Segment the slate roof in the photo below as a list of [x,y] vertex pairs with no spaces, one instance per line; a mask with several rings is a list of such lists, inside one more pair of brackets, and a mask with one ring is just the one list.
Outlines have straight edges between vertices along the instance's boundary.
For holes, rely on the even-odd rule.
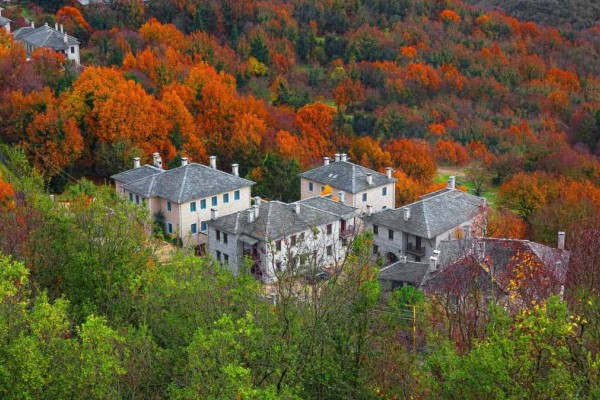
[[[431,239],[463,223],[468,221],[482,212],[480,198],[458,190],[442,190],[438,194],[395,209],[386,209],[366,217],[367,221],[373,224],[384,226],[397,231],[405,232],[426,238]],[[404,208],[410,209],[410,217],[408,221],[404,221]]]
[[[209,226],[231,234],[239,234],[244,235],[261,240],[274,239],[278,239],[296,233],[304,232],[313,228],[326,224],[331,223],[339,219],[339,215],[310,206],[306,205],[301,202],[289,204],[278,201],[273,201],[259,205],[259,216],[251,222],[248,221],[248,210],[243,211],[221,217],[215,220],[208,221]],[[296,204],[300,204],[300,213],[296,214],[295,207]]]
[[71,46],[79,45],[80,43],[77,39],[67,34],[67,43],[64,42],[64,38],[65,34],[47,25],[45,25],[37,28],[26,27],[16,30],[14,34],[14,38],[30,44],[39,48],[50,48],[56,50],[67,50]]
[[379,280],[397,282],[406,282],[418,287],[421,285],[428,271],[429,267],[429,263],[409,261],[403,262],[398,261],[382,268],[379,272]]
[[[215,195],[221,193],[236,190],[248,186],[253,186],[255,182],[206,166],[194,162],[187,165],[157,173],[147,172],[139,172],[147,175],[135,180],[131,180],[124,184],[124,189],[145,197],[160,197],[178,203],[184,203],[192,200]],[[129,178],[137,173],[134,169],[112,176],[113,179],[121,180]]]
[[337,216],[346,218],[358,215],[359,213],[358,209],[333,200],[327,197],[317,196],[298,201],[297,203],[301,204],[322,210],[333,214]]
[[561,250],[526,240],[486,238],[476,238],[467,240],[459,240],[441,241],[437,248],[440,252],[437,270],[427,275],[425,279],[425,288],[432,290],[442,287],[448,279],[454,282],[468,282],[478,278],[484,278],[480,283],[486,291],[495,286],[503,291],[514,273],[514,267],[526,263],[541,263],[547,273],[539,276],[550,286],[538,288],[542,290],[553,290],[555,294],[559,292],[561,286],[565,285],[570,255],[569,251]]
[[0,15],[0,27],[3,27],[13,21],[9,19]]
[[[345,161],[337,161],[299,174],[299,176],[325,185],[329,185],[337,189],[350,193],[357,193],[372,188],[395,182],[397,178],[388,179],[386,175],[378,172],[353,163]],[[372,173],[372,184],[368,186],[367,179],[367,173]]]
[[131,169],[111,176],[112,179],[119,181],[125,184],[132,182],[136,180],[152,176],[164,172],[163,170],[157,167],[147,164],[138,168]]

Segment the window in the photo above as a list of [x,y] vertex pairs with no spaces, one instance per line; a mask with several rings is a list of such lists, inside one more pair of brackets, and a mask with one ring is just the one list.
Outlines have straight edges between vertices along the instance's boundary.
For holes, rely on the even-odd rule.
[[172,234],[173,232],[173,227],[172,223],[168,223],[167,229],[169,234]]
[[71,54],[74,54],[75,52],[75,47],[73,46],[70,47]]
[[221,232],[218,230],[214,231],[216,232],[216,240],[219,241],[221,240]]
[[207,204],[206,199],[202,199],[201,201],[200,199],[200,207],[201,209],[205,209],[207,208]]
[[389,240],[393,240],[394,238],[394,231],[392,230],[388,230],[388,238]]
[[313,192],[314,188],[313,184],[314,183],[310,182],[308,184],[308,190],[311,192]]
[[378,227],[377,225],[373,225],[373,233],[374,235],[378,235]]
[[129,198],[132,203],[133,201],[133,195],[130,191],[129,196]]
[[228,242],[228,235],[225,233],[223,233],[223,241],[226,245]]
[[192,224],[191,225],[191,232],[193,235],[197,234],[197,225],[198,224],[194,223]]
[[362,202],[365,203],[367,202],[367,193],[363,193],[362,196]]
[[290,237],[290,246],[296,246],[296,236],[294,235]]
[[328,224],[326,227],[326,231],[327,235],[331,235],[332,233],[332,224]]
[[172,204],[169,200],[167,203],[167,211],[170,212],[172,211]]
[[139,204],[140,202],[139,196],[137,195],[135,195],[135,200],[136,204]]
[[201,222],[201,231],[204,232],[207,230],[207,222]]
[[281,251],[282,247],[282,245],[281,240],[277,240],[276,243],[276,251]]
[[382,190],[382,196],[387,196],[387,187],[383,187]]
[[229,193],[225,193],[224,195],[223,193],[223,203],[225,204],[229,203]]
[[333,250],[331,245],[330,245],[326,247],[326,252],[327,256],[332,256],[333,254]]
[[213,196],[211,200],[212,207],[213,206],[217,206],[218,201],[217,196]]
[[379,253],[379,247],[377,245],[373,245],[373,254],[376,255]]
[[190,205],[190,212],[196,212],[196,202],[191,202]]
[[224,262],[224,264],[228,264],[229,260],[229,258],[228,254],[223,254]]
[[216,258],[220,263],[221,259],[221,253],[220,251],[216,251]]
[[234,200],[240,200],[240,191],[238,190],[237,189],[234,193]]

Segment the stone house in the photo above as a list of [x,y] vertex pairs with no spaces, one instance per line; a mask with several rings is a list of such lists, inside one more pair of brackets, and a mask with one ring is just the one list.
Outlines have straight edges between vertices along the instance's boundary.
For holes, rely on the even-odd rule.
[[0,8],[0,28],[4,29],[7,33],[10,33],[11,32],[11,28],[10,23],[13,21],[3,16],[2,15],[2,11],[4,10],[1,6]]
[[14,39],[22,44],[26,51],[27,59],[31,59],[34,51],[39,48],[48,48],[65,55],[68,60],[73,61],[76,65],[80,65],[80,51],[79,47],[80,43],[77,39],[67,34],[64,30],[63,25],[55,24],[54,28],[50,27],[47,23],[37,29],[32,21],[30,26],[17,29],[14,33]]
[[373,213],[368,209],[365,218],[365,229],[371,230],[374,234],[373,257],[382,257],[389,263],[398,261],[400,256],[406,256],[408,261],[427,262],[440,241],[455,238],[483,235],[486,225],[487,207],[484,199],[455,189],[455,179],[451,176],[447,188],[422,196],[421,200],[395,209],[388,209]]
[[187,158],[182,158],[181,166],[167,171],[162,168],[162,161],[158,153],[154,153],[154,164],[141,166],[139,157],[134,159],[134,168],[112,176],[115,182],[117,192],[131,201],[146,206],[153,215],[161,212],[164,217],[164,229],[169,234],[182,239],[184,244],[199,246],[201,250],[206,244],[208,229],[207,223],[211,217],[211,209],[218,209],[222,215],[232,214],[250,207],[251,197],[251,188],[255,183],[238,176],[238,164],[232,164],[232,174],[217,169],[215,156],[210,156],[210,166],[193,163],[189,163]]
[[324,165],[300,174],[301,182],[301,199],[306,199],[320,194],[328,184],[331,188],[333,194],[338,195],[344,204],[363,210],[370,204],[374,211],[395,208],[395,182],[398,180],[392,177],[392,168],[387,168],[386,175],[348,161],[346,154],[336,154],[334,162],[330,162],[329,156],[324,158]]
[[208,251],[213,257],[235,273],[239,273],[245,268],[264,283],[271,283],[277,280],[277,274],[292,268],[300,274],[313,270],[334,266],[345,257],[348,240],[354,236],[358,213],[357,209],[324,197],[314,197],[289,204],[277,201],[262,203],[259,198],[252,208],[226,216],[220,216],[214,210],[213,218],[208,224]]

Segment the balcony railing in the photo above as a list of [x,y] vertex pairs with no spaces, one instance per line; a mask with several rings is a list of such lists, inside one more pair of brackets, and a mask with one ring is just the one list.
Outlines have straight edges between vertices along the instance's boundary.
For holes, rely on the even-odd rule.
[[414,255],[419,257],[423,257],[425,254],[425,248],[421,246],[422,247],[417,247],[412,243],[408,243],[407,246],[406,252]]
[[354,226],[350,226],[343,230],[340,230],[340,238],[345,239],[347,239],[353,236],[354,236],[355,232]]

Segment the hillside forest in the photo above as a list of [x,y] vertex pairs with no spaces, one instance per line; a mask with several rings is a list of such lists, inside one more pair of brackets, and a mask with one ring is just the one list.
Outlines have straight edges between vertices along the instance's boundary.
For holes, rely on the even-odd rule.
[[[428,398],[535,399],[600,397],[600,259],[597,252],[600,225],[600,24],[540,25],[454,0],[117,0],[81,5],[76,1],[50,0],[1,3],[14,31],[23,26],[59,23],[81,42],[81,68],[69,63],[61,54],[38,48],[28,61],[23,46],[0,28],[0,398],[178,399],[373,399]],[[305,293],[290,295],[293,278],[279,280],[277,305],[264,296],[263,288],[248,274],[233,276],[209,258],[190,256],[178,248],[168,260],[145,239],[153,216],[117,197],[108,177],[131,167],[133,156],[149,163],[153,152],[159,152],[167,169],[179,166],[181,157],[206,164],[216,154],[219,169],[228,171],[233,163],[240,163],[240,175],[257,182],[252,193],[265,199],[298,200],[299,173],[323,163],[323,157],[346,152],[350,160],[379,171],[394,167],[397,206],[415,201],[422,195],[445,186],[444,171],[458,172],[462,189],[488,197],[491,206],[486,236],[535,240],[556,247],[556,231],[566,231],[571,260],[565,293],[511,312],[496,304],[482,304],[474,286],[455,288],[465,300],[455,313],[451,304],[408,287],[382,298],[375,267],[369,261],[370,234],[356,237],[343,268],[345,278],[322,282]],[[527,263],[513,285],[521,291],[529,290],[537,268]],[[49,201],[49,192],[69,204]]]

